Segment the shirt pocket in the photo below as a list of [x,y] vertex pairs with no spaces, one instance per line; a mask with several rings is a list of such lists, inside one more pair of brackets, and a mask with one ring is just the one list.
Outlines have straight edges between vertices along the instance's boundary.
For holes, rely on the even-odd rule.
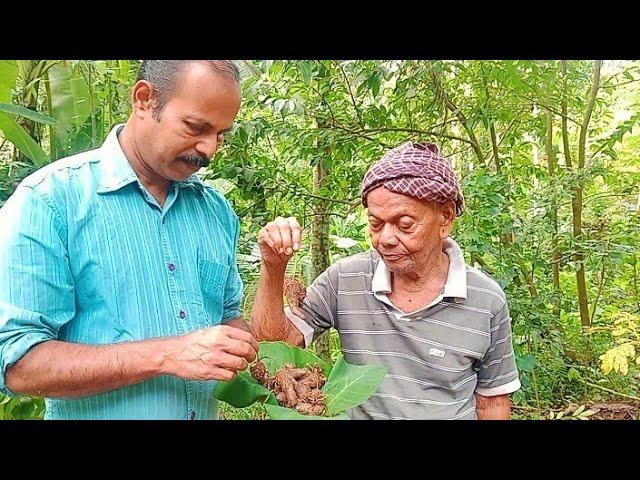
[[475,362],[482,358],[488,346],[489,338],[480,333],[474,333],[463,330],[455,330],[450,322],[439,320],[435,324],[432,318],[412,320],[402,325],[400,330],[402,338],[399,342],[410,341],[406,346],[397,345],[397,351],[405,352],[414,357],[415,364],[422,363],[421,380],[437,386],[455,397],[468,391],[468,382],[475,382],[476,373],[473,368]]
[[199,315],[201,327],[206,327],[220,324],[224,311],[224,305],[225,291],[227,279],[230,269],[229,265],[208,259],[202,258],[198,258],[198,275],[204,315]]

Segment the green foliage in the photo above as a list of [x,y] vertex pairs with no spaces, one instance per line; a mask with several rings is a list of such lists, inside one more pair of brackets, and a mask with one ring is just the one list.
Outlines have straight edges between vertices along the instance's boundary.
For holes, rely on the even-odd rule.
[[612,324],[605,327],[591,327],[590,333],[602,332],[603,331],[609,332],[614,338],[614,345],[603,354],[599,356],[602,372],[609,375],[612,371],[624,375],[628,375],[630,365],[633,370],[637,371],[640,364],[640,315],[635,315],[625,312],[617,312],[610,316]]
[[44,399],[27,397],[10,397],[0,394],[0,420],[31,420],[42,419],[44,415]]
[[33,161],[36,167],[41,167],[45,165],[49,162],[49,157],[46,153],[21,125],[14,120],[11,116],[4,112],[0,111],[0,128],[5,138],[13,143],[16,147]]

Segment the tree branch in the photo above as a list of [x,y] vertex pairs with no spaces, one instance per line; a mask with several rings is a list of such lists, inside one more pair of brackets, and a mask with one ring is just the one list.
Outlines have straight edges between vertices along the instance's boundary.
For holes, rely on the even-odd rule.
[[602,61],[597,59],[594,63],[594,71],[590,95],[589,99],[580,130],[578,161],[578,168],[584,168],[585,160],[586,139],[588,127],[593,109],[594,107],[600,82],[600,73]]
[[567,118],[567,72],[567,61],[562,59],[562,99],[561,103],[562,113],[561,115],[562,119],[562,129],[563,145],[565,161],[566,166],[570,169],[573,169],[572,164],[569,141]]
[[341,72],[347,87],[348,92],[351,98],[353,106],[357,116],[359,125],[362,127],[364,126],[360,111],[357,105],[354,97],[352,91],[350,83],[346,74],[340,62],[341,61],[335,61],[339,68]]

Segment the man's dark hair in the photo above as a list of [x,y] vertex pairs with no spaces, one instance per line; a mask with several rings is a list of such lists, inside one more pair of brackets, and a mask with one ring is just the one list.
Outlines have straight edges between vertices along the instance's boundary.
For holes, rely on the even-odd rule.
[[[160,114],[178,83],[180,76],[189,64],[201,60],[143,60],[136,81],[144,80],[150,83],[153,87],[157,102],[152,116],[157,120]],[[201,61],[207,63],[215,74],[229,78],[240,84],[241,80],[240,73],[238,68],[234,61],[228,60],[205,60]]]

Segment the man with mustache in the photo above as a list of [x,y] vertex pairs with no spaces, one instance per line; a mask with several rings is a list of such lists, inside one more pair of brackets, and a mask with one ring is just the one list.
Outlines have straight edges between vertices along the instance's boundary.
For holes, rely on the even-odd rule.
[[408,142],[390,151],[367,172],[362,183],[362,203],[368,210],[372,250],[345,258],[332,265],[309,286],[300,308],[283,309],[283,283],[286,264],[301,244],[301,229],[295,218],[278,218],[264,227],[259,234],[262,262],[260,281],[252,315],[252,327],[259,340],[282,340],[298,346],[308,346],[323,332],[332,327],[338,331],[345,360],[354,364],[383,364],[389,371],[378,391],[362,405],[348,412],[355,419],[510,419],[510,393],[521,388],[512,345],[511,322],[504,293],[497,283],[478,270],[466,264],[459,246],[450,237],[455,218],[464,212],[464,199],[453,170],[434,145]]
[[131,95],[132,112],[126,124],[115,126],[100,148],[56,161],[25,179],[0,211],[0,384],[3,393],[46,397],[46,419],[217,419],[217,402],[211,395],[217,381],[228,381],[255,359],[258,345],[240,318],[242,287],[235,260],[239,229],[238,218],[224,198],[197,178],[195,172],[207,165],[233,123],[242,100],[238,68],[231,60],[183,61],[144,61]]

